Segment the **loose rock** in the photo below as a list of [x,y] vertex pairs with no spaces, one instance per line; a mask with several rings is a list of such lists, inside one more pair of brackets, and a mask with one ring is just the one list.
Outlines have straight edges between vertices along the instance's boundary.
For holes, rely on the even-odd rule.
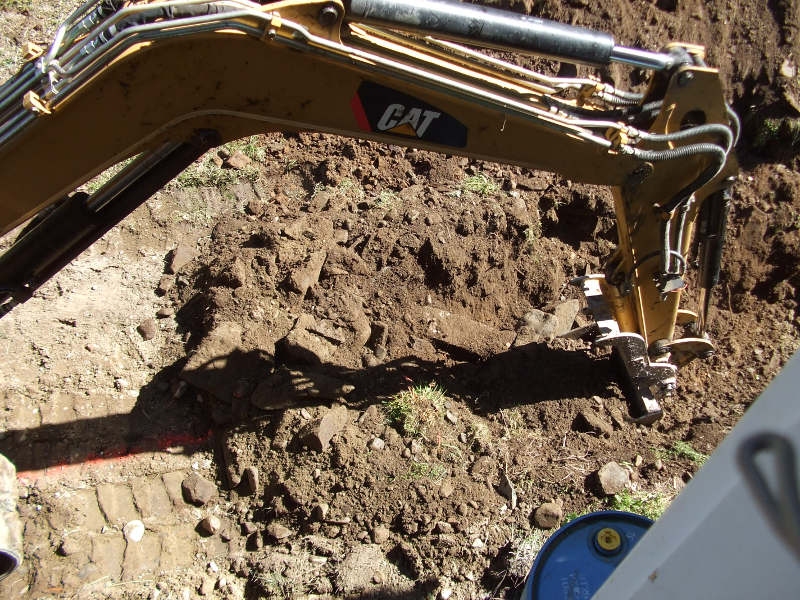
[[209,535],[213,535],[219,531],[222,525],[221,520],[217,517],[212,515],[205,518],[200,522],[199,527],[201,531]]
[[173,287],[175,280],[174,276],[168,275],[163,275],[160,279],[156,291],[160,295],[164,295]]
[[123,535],[128,542],[137,543],[142,540],[145,532],[145,527],[141,520],[134,520],[127,523],[123,528]]
[[253,161],[248,157],[241,151],[236,151],[229,157],[225,160],[224,164],[229,168],[238,170],[242,170],[249,166]]
[[302,443],[312,449],[321,452],[327,448],[331,439],[343,429],[347,421],[347,408],[341,405],[328,410],[323,417],[312,421],[301,429],[298,436]]
[[389,529],[381,525],[375,527],[372,531],[372,541],[376,544],[382,544],[386,542],[389,538],[391,534]]
[[283,540],[293,535],[293,531],[286,527],[278,523],[271,523],[266,529],[266,533],[272,538],[277,541]]
[[311,514],[312,518],[316,521],[324,521],[329,513],[330,508],[328,504],[324,502],[318,502],[313,506]]
[[243,492],[249,495],[254,495],[258,492],[259,484],[259,474],[257,468],[253,466],[247,466],[242,473],[242,480],[244,487]]
[[377,438],[372,439],[368,446],[371,450],[378,451],[385,449],[385,442],[381,438]]
[[560,523],[563,516],[563,508],[558,504],[553,502],[549,502],[543,504],[537,508],[534,514],[534,520],[537,526],[543,529],[551,529],[557,527]]
[[624,490],[629,482],[629,473],[617,463],[612,461],[603,466],[597,473],[598,482],[602,494],[608,496],[620,493]]
[[184,498],[187,502],[198,506],[202,506],[208,503],[217,493],[216,485],[196,473],[193,473],[182,481],[182,490]]
[[156,316],[158,319],[168,318],[174,315],[176,313],[172,307],[162,307],[157,311]]
[[144,341],[152,340],[155,336],[157,331],[157,325],[155,319],[149,318],[142,322],[138,325],[137,330]]
[[451,496],[454,492],[454,487],[452,481],[449,479],[445,479],[442,483],[439,490],[439,493],[442,498],[447,498]]
[[195,252],[194,247],[187,244],[179,244],[172,252],[167,264],[167,273],[172,274],[176,274],[179,270],[193,259]]
[[449,534],[453,532],[453,528],[451,524],[445,521],[438,521],[435,527],[435,531],[440,534]]
[[596,433],[601,435],[610,436],[613,432],[613,426],[592,409],[583,409],[576,417],[573,423],[573,427],[576,431]]

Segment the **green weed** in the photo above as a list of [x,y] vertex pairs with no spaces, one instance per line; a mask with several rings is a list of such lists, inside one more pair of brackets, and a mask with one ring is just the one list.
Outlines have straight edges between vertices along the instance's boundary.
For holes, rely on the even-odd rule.
[[517,536],[513,530],[512,531],[510,543],[511,549],[509,556],[509,574],[518,579],[524,578],[528,573],[536,557],[547,539],[548,535],[544,530],[535,529],[522,536]]
[[699,466],[702,466],[708,458],[708,455],[702,453],[695,450],[689,443],[681,441],[677,441],[672,444],[671,453],[675,456],[681,458],[687,458]]
[[27,10],[33,7],[33,0],[0,0],[0,10],[18,11],[19,12]]
[[436,480],[440,480],[446,477],[449,473],[448,469],[444,465],[436,463],[418,462],[411,462],[409,469],[404,478],[410,480],[416,480],[426,478]]
[[444,412],[444,405],[447,398],[444,390],[433,382],[427,385],[412,386],[382,403],[390,424],[400,429],[402,433],[409,436],[426,438],[429,428],[435,424]]
[[273,571],[265,573],[258,573],[252,576],[252,580],[270,597],[275,597],[289,600],[296,597],[296,590],[289,578],[280,573]]
[[485,174],[478,174],[466,178],[462,183],[462,190],[474,193],[484,197],[497,193],[500,189],[497,183]]
[[379,208],[386,210],[392,209],[398,203],[398,198],[396,194],[390,190],[382,190],[379,194],[375,201],[375,205]]
[[609,507],[613,510],[624,511],[642,515],[656,521],[663,513],[669,504],[669,500],[661,494],[654,492],[649,493],[643,492],[631,493],[626,491],[614,496]]

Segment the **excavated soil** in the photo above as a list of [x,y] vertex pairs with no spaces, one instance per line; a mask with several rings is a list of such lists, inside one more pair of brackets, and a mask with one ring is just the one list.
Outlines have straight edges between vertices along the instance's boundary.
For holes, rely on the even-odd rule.
[[[25,525],[25,565],[0,586],[4,597],[256,598],[260,597],[445,598],[515,597],[542,540],[533,511],[549,501],[562,517],[613,505],[598,488],[597,469],[614,460],[627,472],[629,495],[671,500],[700,467],[697,460],[674,450],[676,441],[709,455],[798,347],[798,263],[800,259],[800,78],[800,6],[793,0],[755,4],[726,1],[613,0],[596,7],[585,1],[511,1],[502,7],[611,32],[622,44],[655,49],[672,39],[706,44],[709,64],[719,65],[730,101],[743,119],[744,135],[737,149],[743,172],[734,186],[729,238],[710,331],[718,352],[681,369],[678,392],[652,427],[634,424],[613,356],[582,341],[552,336],[589,322],[571,278],[598,270],[616,239],[610,191],[552,175],[462,158],[312,133],[260,135],[248,145],[249,164],[219,187],[172,186],[160,192],[0,324],[0,449],[20,471],[20,513]],[[2,3],[6,31],[49,31],[34,2]],[[213,483],[212,498],[191,509],[179,484],[192,472]],[[420,427],[393,421],[388,404],[414,388]],[[640,84],[640,73],[614,68],[600,74],[626,87]],[[146,527],[144,551],[122,529],[137,517]],[[198,523],[208,515],[221,519],[210,535]],[[215,152],[203,164],[228,158]]]

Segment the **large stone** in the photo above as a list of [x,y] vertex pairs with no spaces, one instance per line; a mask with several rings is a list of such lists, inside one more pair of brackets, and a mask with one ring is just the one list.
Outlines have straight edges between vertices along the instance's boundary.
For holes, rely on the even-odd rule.
[[[385,581],[390,571],[385,557],[379,545],[375,544],[366,544],[355,547],[337,567],[337,587],[343,595],[350,597],[365,589],[370,583],[370,579],[377,579]],[[377,573],[381,577],[376,577]]]
[[555,335],[560,336],[565,334],[572,330],[572,327],[581,307],[581,302],[576,299],[572,299],[558,305],[554,311],[557,323]]
[[346,407],[340,405],[328,410],[323,417],[310,422],[299,431],[298,437],[301,442],[308,447],[319,452],[324,451],[328,446],[332,438],[343,429],[347,422],[348,416],[348,412]]
[[597,479],[600,490],[603,495],[608,496],[618,494],[625,490],[629,482],[629,472],[617,463],[612,461],[600,468],[597,473]]
[[182,490],[184,498],[187,502],[198,506],[202,506],[206,504],[217,495],[217,486],[212,482],[195,473],[193,473],[182,481]]
[[559,504],[552,502],[547,502],[538,507],[534,514],[534,520],[537,526],[543,529],[551,529],[557,527],[560,523],[563,516],[563,509]]
[[132,488],[133,496],[136,506],[139,510],[143,519],[146,519],[154,517],[159,518],[165,517],[172,512],[172,504],[166,489],[160,478],[155,477],[147,479],[142,478],[132,481]]
[[325,276],[332,276],[349,274],[366,276],[370,274],[371,270],[364,260],[354,251],[349,248],[339,246],[335,246],[329,249],[323,272]]
[[594,433],[602,435],[609,436],[613,433],[613,426],[596,412],[590,409],[584,409],[578,413],[573,423],[573,427],[576,431]]
[[514,333],[510,331],[501,331],[478,322],[466,316],[452,313],[442,309],[427,306],[421,309],[421,318],[427,327],[427,335],[432,338],[444,344],[459,353],[483,359],[507,350],[514,338]]
[[391,532],[388,528],[382,525],[378,525],[373,529],[372,534],[372,539],[375,544],[382,544],[389,540]]
[[194,245],[192,245],[181,243],[170,254],[167,265],[167,273],[172,274],[176,273],[193,259],[195,254],[195,250]]
[[316,284],[319,279],[322,267],[325,262],[327,254],[325,251],[318,251],[312,253],[304,263],[292,272],[287,280],[287,287],[292,291],[304,297],[309,288]]

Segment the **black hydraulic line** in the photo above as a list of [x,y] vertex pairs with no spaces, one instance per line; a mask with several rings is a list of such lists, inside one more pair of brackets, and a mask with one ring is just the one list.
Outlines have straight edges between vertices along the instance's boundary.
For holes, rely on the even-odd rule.
[[555,107],[572,116],[584,118],[584,117],[605,120],[629,119],[633,117],[638,117],[643,114],[649,115],[660,111],[663,103],[659,101],[650,102],[643,105],[635,105],[618,109],[602,110],[588,109],[583,107],[579,107],[554,97],[545,95],[540,100],[549,107]]
[[135,169],[138,163],[147,160],[147,156],[140,158],[90,197],[84,193],[76,193],[66,199],[39,223],[16,241],[0,259],[0,318],[15,306],[29,299],[38,288],[92,244],[209,149],[219,144],[219,137],[216,131],[198,131],[190,141],[176,145],[158,161],[96,210],[92,210],[92,198],[102,194],[130,169]]
[[726,188],[707,197],[704,201],[700,211],[698,235],[701,244],[700,257],[700,265],[698,277],[700,287],[709,290],[716,286],[719,281],[720,270],[731,197],[730,189]]
[[713,123],[696,126],[687,129],[670,133],[660,134],[645,132],[640,133],[641,139],[650,141],[661,142],[670,142],[687,140],[702,135],[718,135],[724,138],[726,152],[729,152],[734,143],[734,135],[731,129],[725,125]]
[[633,156],[644,161],[664,161],[696,155],[708,155],[714,160],[694,181],[682,189],[664,205],[660,207],[663,212],[670,213],[682,203],[687,201],[697,190],[710,181],[717,175],[725,163],[728,154],[723,148],[715,144],[707,143],[696,143],[669,150],[645,150],[634,148],[632,152]]
[[419,32],[425,32],[480,45],[499,48],[514,48],[536,54],[598,66],[610,64],[615,45],[612,35],[584,28],[566,25],[527,15],[521,15],[487,7],[442,0],[350,0],[345,18],[360,22]]

